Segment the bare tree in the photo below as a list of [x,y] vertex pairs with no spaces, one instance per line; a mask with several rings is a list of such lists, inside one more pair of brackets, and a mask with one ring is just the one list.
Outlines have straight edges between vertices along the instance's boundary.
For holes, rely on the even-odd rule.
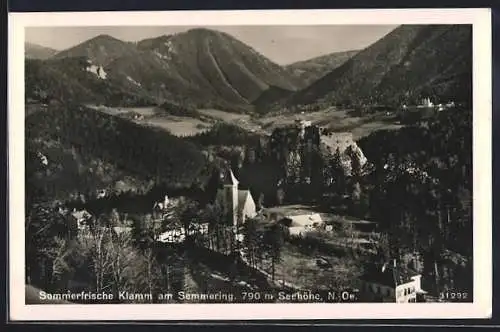
[[99,226],[95,223],[91,230],[85,231],[82,232],[79,237],[79,241],[83,252],[86,252],[91,259],[90,266],[93,273],[96,292],[102,292],[111,289],[111,284],[107,282],[107,276],[112,272],[111,259],[112,261],[111,252],[106,247],[106,243],[108,240],[110,235],[110,229]]

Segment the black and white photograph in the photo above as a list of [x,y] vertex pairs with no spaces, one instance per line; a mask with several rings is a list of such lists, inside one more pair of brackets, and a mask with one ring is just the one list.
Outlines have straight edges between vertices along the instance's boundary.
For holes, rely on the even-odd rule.
[[24,46],[22,83],[24,107],[22,150],[16,152],[23,164],[16,170],[23,198],[24,220],[9,221],[24,226],[21,232],[24,251],[24,263],[17,273],[24,276],[22,305],[94,305],[141,304],[163,305],[188,304],[342,304],[475,303],[478,281],[477,266],[492,263],[478,260],[478,222],[489,226],[490,220],[476,218],[475,211],[490,200],[477,198],[475,168],[489,170],[473,158],[477,119],[492,111],[475,107],[477,91],[475,78],[474,23],[407,22],[314,24],[314,17],[304,23],[272,24],[269,17],[255,24],[200,24],[147,23],[143,24],[65,24],[24,26]]

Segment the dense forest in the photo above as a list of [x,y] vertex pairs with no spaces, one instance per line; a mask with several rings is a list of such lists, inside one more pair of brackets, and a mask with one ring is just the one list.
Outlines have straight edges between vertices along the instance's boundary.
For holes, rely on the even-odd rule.
[[86,220],[88,230],[77,230],[76,220],[69,214],[62,212],[61,208],[38,202],[27,212],[26,221],[27,244],[26,249],[26,281],[48,292],[87,291],[98,293],[102,292],[115,295],[113,301],[96,301],[103,303],[143,302],[156,303],[156,298],[137,299],[130,301],[117,299],[119,292],[142,293],[156,294],[167,291],[177,292],[181,290],[187,291],[185,281],[186,277],[182,254],[173,249],[152,245],[154,226],[150,221],[151,215],[135,219],[131,233],[117,233],[112,227],[126,227],[127,217],[114,211]]
[[222,122],[219,122],[213,126],[210,130],[186,138],[186,140],[193,142],[200,146],[247,146],[245,145],[254,146],[259,142],[261,137],[257,134],[251,133],[240,127],[239,126]]
[[[90,200],[84,205],[95,215],[109,219],[110,204],[131,215],[144,212],[151,208],[151,202],[165,194],[188,197],[195,200],[188,210],[197,211],[191,218],[204,218],[206,204],[211,202],[219,184],[217,167],[224,165],[204,156],[202,150],[211,147],[226,147],[226,154],[218,152],[218,158],[227,161],[233,168],[242,188],[250,188],[258,206],[267,206],[298,203],[312,204],[327,211],[375,221],[378,225],[377,231],[386,235],[386,241],[381,243],[376,260],[385,261],[392,257],[399,257],[424,274],[427,289],[435,291],[445,288],[472,289],[472,244],[472,227],[472,115],[469,109],[450,109],[413,125],[396,130],[380,130],[357,141],[368,161],[363,165],[354,149],[330,151],[321,144],[321,130],[314,125],[303,130],[293,126],[276,129],[270,137],[265,138],[230,125],[218,125],[208,132],[186,139],[177,138],[163,131],[142,127],[129,121],[77,106],[65,108],[37,112],[27,118],[27,201],[29,218],[41,213],[41,217],[29,220],[43,220],[45,211],[54,211],[54,207],[44,207],[39,198],[49,199],[58,189],[58,183],[43,187],[38,186],[37,177],[47,175],[47,169],[40,157],[41,141],[51,142],[53,149],[65,149],[78,155],[98,159],[106,172],[112,173],[116,179],[127,174],[140,180],[134,185],[143,186],[143,192],[115,194],[106,200]],[[64,243],[41,238],[40,246],[49,260],[54,259]],[[58,233],[71,235],[74,230],[58,216],[51,224]],[[41,151],[49,156],[49,164],[66,165],[64,153],[59,161],[46,149]],[[27,227],[43,227],[43,222],[31,221]],[[88,180],[75,176],[77,187],[80,182]],[[90,182],[86,188],[90,188],[96,183]],[[43,241],[53,241],[47,247]],[[181,214],[179,222],[186,219]]]
[[[111,172],[132,177],[146,183],[167,184],[169,188],[189,187],[203,184],[203,179],[210,175],[210,167],[206,158],[195,145],[159,129],[144,127],[124,119],[105,114],[79,106],[67,106],[43,111],[33,114],[26,119],[27,147],[27,171],[43,168],[36,154],[40,152],[50,155],[50,150],[34,151],[44,146],[39,142],[52,141],[58,145],[90,160],[100,160],[107,169]],[[48,168],[54,163],[61,172],[65,167],[72,168],[60,158],[65,155],[54,155],[55,160],[49,160]],[[101,174],[105,176],[119,178],[111,174]],[[93,175],[98,176],[100,172],[94,171]],[[81,188],[89,188],[83,183]],[[27,173],[29,179],[33,173]],[[73,184],[78,188],[78,182]],[[80,182],[86,180],[82,178]]]
[[88,71],[89,65],[86,58],[81,57],[52,60],[25,59],[25,65],[26,79],[25,77],[26,99],[31,101],[47,103],[53,101],[76,103],[85,103],[102,104],[110,106],[140,106],[155,105],[155,100],[146,94],[142,94],[132,89],[128,89],[117,83],[102,79],[93,73]]
[[463,109],[456,109],[441,113],[436,117],[424,122],[420,126],[402,128],[398,131],[379,131],[361,140],[359,144],[372,164],[372,169],[360,180],[361,188],[369,192],[367,215],[379,224],[381,230],[389,232],[390,254],[399,257],[411,252],[420,252],[423,256],[423,268],[425,273],[433,276],[437,285],[466,289],[472,289],[472,128],[472,111]]
[[[248,141],[246,145],[239,135],[227,135],[223,143],[220,138],[213,142],[230,146],[232,142],[247,146],[244,150],[234,149],[233,168],[242,186],[250,189],[254,197],[267,206],[299,203],[315,204],[326,211],[331,211],[377,222],[379,231],[388,235],[388,241],[379,258],[385,260],[391,257],[411,257],[412,266],[436,282],[428,286],[435,290],[450,287],[472,290],[472,244],[472,232],[472,115],[469,109],[450,109],[412,125],[396,130],[381,130],[361,139],[357,143],[369,161],[363,165],[352,147],[342,151],[327,151],[319,141],[319,128],[312,126],[301,134],[299,129],[292,126],[276,129],[268,140]],[[346,167],[346,159],[351,167]]]
[[351,106],[380,104],[394,106],[417,104],[423,98],[430,97],[435,103],[446,103],[451,100],[464,102],[472,98],[471,84],[472,78],[472,27],[465,25],[402,25],[355,55],[343,64],[305,88],[278,103],[282,106],[293,107],[297,105],[316,106],[347,105]]
[[[120,291],[157,293],[181,290],[211,292],[208,283],[218,269],[214,288],[235,290],[241,276],[258,291],[259,278],[285,289],[285,281],[297,284],[308,278],[310,288],[322,286],[338,289],[352,286],[368,262],[378,264],[394,259],[422,275],[422,288],[435,296],[446,289],[473,294],[473,242],[472,89],[472,25],[402,25],[360,52],[324,56],[285,67],[277,65],[252,48],[225,33],[199,28],[181,33],[130,43],[103,34],[53,56],[54,50],[38,49],[39,56],[25,58],[25,187],[26,282],[47,291],[86,290],[116,294]],[[287,205],[304,205],[308,210],[325,214],[325,227],[302,234],[293,233],[282,218],[259,214],[238,228],[228,224],[228,218],[214,201],[221,184],[221,171],[230,165],[242,189],[250,189],[258,210],[268,206],[288,214]],[[348,118],[342,132],[379,122],[389,122],[393,130],[378,130],[356,141],[314,125],[303,128],[293,125],[276,128],[269,135],[243,129],[242,125],[255,125],[254,117],[276,114],[284,118],[332,107],[345,110]],[[199,135],[179,138],[160,128],[130,121],[148,117],[133,111],[125,113],[128,119],[87,108],[82,104],[113,107],[144,106],[154,108],[154,115],[164,121],[182,116],[201,120]],[[253,119],[239,119],[241,126],[225,123],[199,108],[244,113]],[[160,236],[183,229],[187,233],[181,249],[159,243]],[[412,107],[428,97],[437,107]],[[277,118],[267,128],[282,122]],[[321,262],[330,266],[320,271]]]

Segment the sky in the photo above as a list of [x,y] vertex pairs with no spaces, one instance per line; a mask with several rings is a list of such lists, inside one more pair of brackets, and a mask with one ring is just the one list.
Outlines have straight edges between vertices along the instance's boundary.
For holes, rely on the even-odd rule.
[[[317,25],[315,26],[204,26],[204,27],[225,32],[235,37],[261,53],[276,63],[283,65],[334,52],[363,49],[393,30],[397,26],[391,25]],[[196,27],[192,26],[154,26],[142,27],[134,26],[120,27],[116,26],[98,27],[90,27],[36,27],[26,28],[26,41],[58,50],[66,49],[101,34],[107,34],[119,39],[133,42],[149,38],[186,31]]]

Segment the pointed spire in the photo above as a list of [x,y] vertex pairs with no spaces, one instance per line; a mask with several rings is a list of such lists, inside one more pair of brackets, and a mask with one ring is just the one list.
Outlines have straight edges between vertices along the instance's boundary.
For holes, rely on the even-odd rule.
[[227,167],[221,174],[221,178],[223,185],[238,185],[239,183],[239,182],[234,175],[234,174],[231,168],[229,167]]

